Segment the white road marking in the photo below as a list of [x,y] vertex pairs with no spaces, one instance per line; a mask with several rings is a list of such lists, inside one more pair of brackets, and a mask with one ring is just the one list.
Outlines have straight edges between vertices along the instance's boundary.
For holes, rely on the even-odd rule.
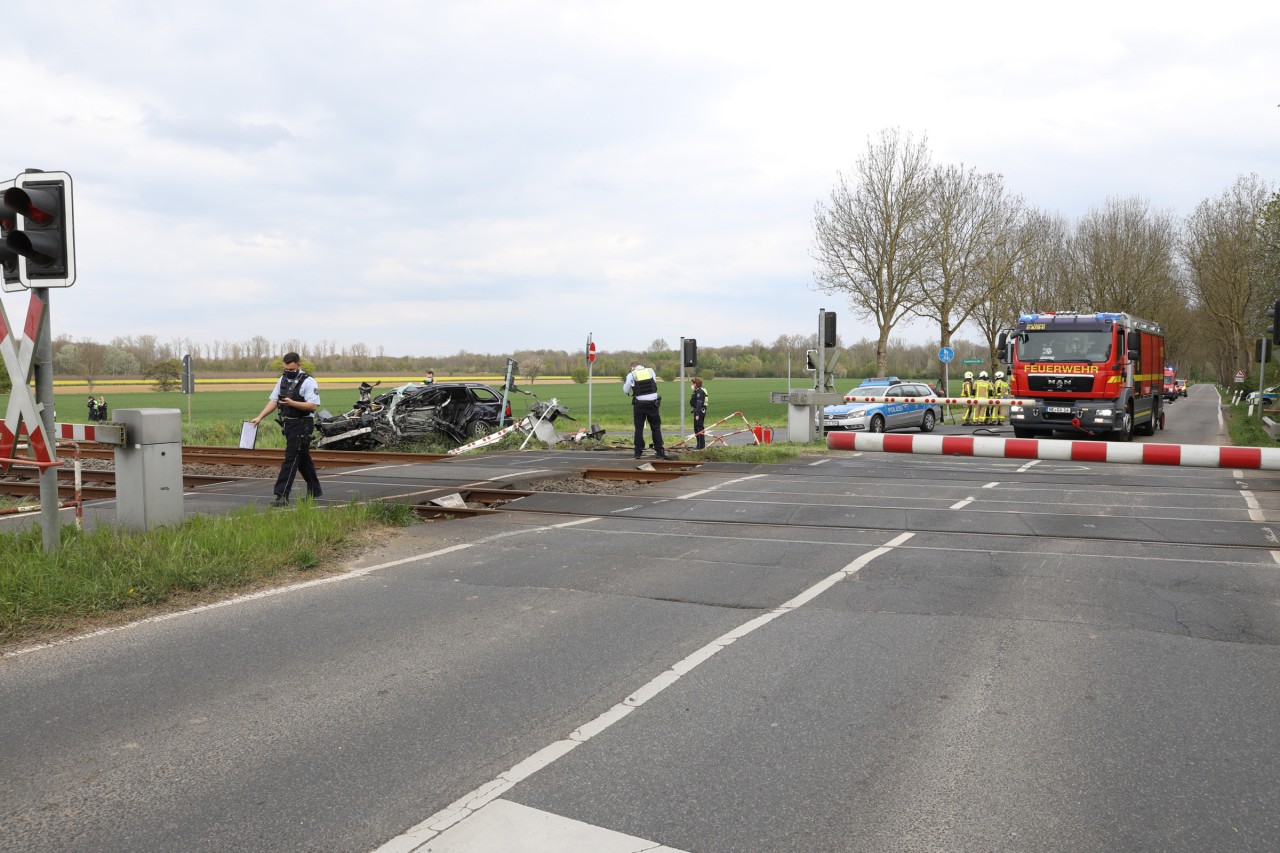
[[974,502],[975,498],[972,497],[968,497],[950,506],[949,509],[956,510],[961,509]]
[[492,853],[500,850],[504,853],[565,853],[569,851],[589,851],[593,853],[683,853],[677,849],[502,799],[498,799],[480,809],[469,819],[441,834],[431,845],[431,853]]
[[1028,462],[1017,469],[1016,473],[1020,473],[1024,472],[1041,461],[1043,461],[1039,459],[1035,459]]
[[982,487],[985,489],[989,489],[994,488],[999,486],[1001,484],[998,482],[989,482]]
[[681,500],[685,500],[704,495],[725,487],[765,476],[764,474],[757,474],[726,481],[717,485],[708,488],[682,495],[677,496],[676,499]]
[[[423,846],[454,826],[460,826],[517,784],[607,729],[634,709],[657,696],[681,678],[731,644],[778,618],[798,608],[913,537],[913,532],[898,534],[884,545],[869,551],[788,601],[732,630],[699,649],[630,694],[620,703],[577,729],[564,739],[553,743],[396,837],[377,848],[377,853],[437,852],[442,849],[434,844],[429,848]],[[514,836],[504,835],[499,844],[470,850],[519,850],[511,844]]]

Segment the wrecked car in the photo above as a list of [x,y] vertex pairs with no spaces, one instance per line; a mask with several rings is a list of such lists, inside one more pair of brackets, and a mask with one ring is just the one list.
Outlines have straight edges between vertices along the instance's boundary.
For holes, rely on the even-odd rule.
[[374,397],[373,390],[379,383],[362,382],[358,398],[351,411],[335,416],[320,415],[317,420],[317,449],[364,450],[381,448],[407,441],[433,436],[444,436],[454,441],[462,442],[487,435],[512,423],[510,404],[503,406],[501,394],[486,384],[470,382],[439,382],[429,385],[407,384]]

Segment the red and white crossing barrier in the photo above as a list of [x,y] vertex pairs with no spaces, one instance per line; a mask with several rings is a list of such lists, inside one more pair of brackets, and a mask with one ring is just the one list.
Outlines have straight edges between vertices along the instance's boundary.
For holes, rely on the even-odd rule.
[[71,441],[90,441],[109,444],[124,444],[124,425],[111,423],[97,424],[84,424],[54,423],[54,435],[56,439]]
[[1041,401],[1033,399],[1009,398],[961,398],[939,397],[887,397],[859,396],[851,394],[844,397],[845,402],[904,403],[979,406],[1013,405],[1034,406],[1039,405]]
[[1150,444],[1068,440],[844,432],[828,433],[827,443],[828,449],[839,450],[1067,461],[1272,470],[1280,470],[1280,448],[1229,447],[1205,445]]

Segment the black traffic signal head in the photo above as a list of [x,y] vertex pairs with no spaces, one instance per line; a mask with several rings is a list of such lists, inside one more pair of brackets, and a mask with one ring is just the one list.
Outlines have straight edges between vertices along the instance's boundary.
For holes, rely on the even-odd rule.
[[821,345],[826,348],[837,347],[836,316],[836,312],[825,312],[823,316],[823,331]]
[[686,338],[683,341],[683,352],[682,354],[684,367],[697,367],[697,344],[696,339]]
[[67,287],[75,282],[74,232],[71,177],[68,173],[28,171],[20,175],[4,190],[0,207],[0,225],[3,229],[4,248],[0,252],[0,260],[4,260],[5,280],[9,284],[11,277],[11,265],[16,268],[16,277],[23,287]]
[[817,364],[817,355],[816,350],[810,349],[806,351],[806,370],[811,371],[816,371],[818,367]]
[[1273,319],[1272,325],[1266,330],[1273,344],[1280,344],[1280,300],[1277,300],[1272,307],[1266,311],[1267,316]]

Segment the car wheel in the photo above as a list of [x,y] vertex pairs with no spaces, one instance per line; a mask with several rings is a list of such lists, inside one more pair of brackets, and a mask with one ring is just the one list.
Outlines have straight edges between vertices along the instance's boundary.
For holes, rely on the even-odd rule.
[[468,436],[475,438],[479,438],[490,434],[493,430],[492,425],[485,421],[481,420],[474,420],[467,425],[465,430]]
[[872,433],[881,433],[885,432],[885,420],[883,416],[876,414],[872,419],[869,426],[869,431]]
[[932,409],[927,409],[924,414],[920,428],[922,432],[928,433],[934,430],[936,423],[936,417]]

